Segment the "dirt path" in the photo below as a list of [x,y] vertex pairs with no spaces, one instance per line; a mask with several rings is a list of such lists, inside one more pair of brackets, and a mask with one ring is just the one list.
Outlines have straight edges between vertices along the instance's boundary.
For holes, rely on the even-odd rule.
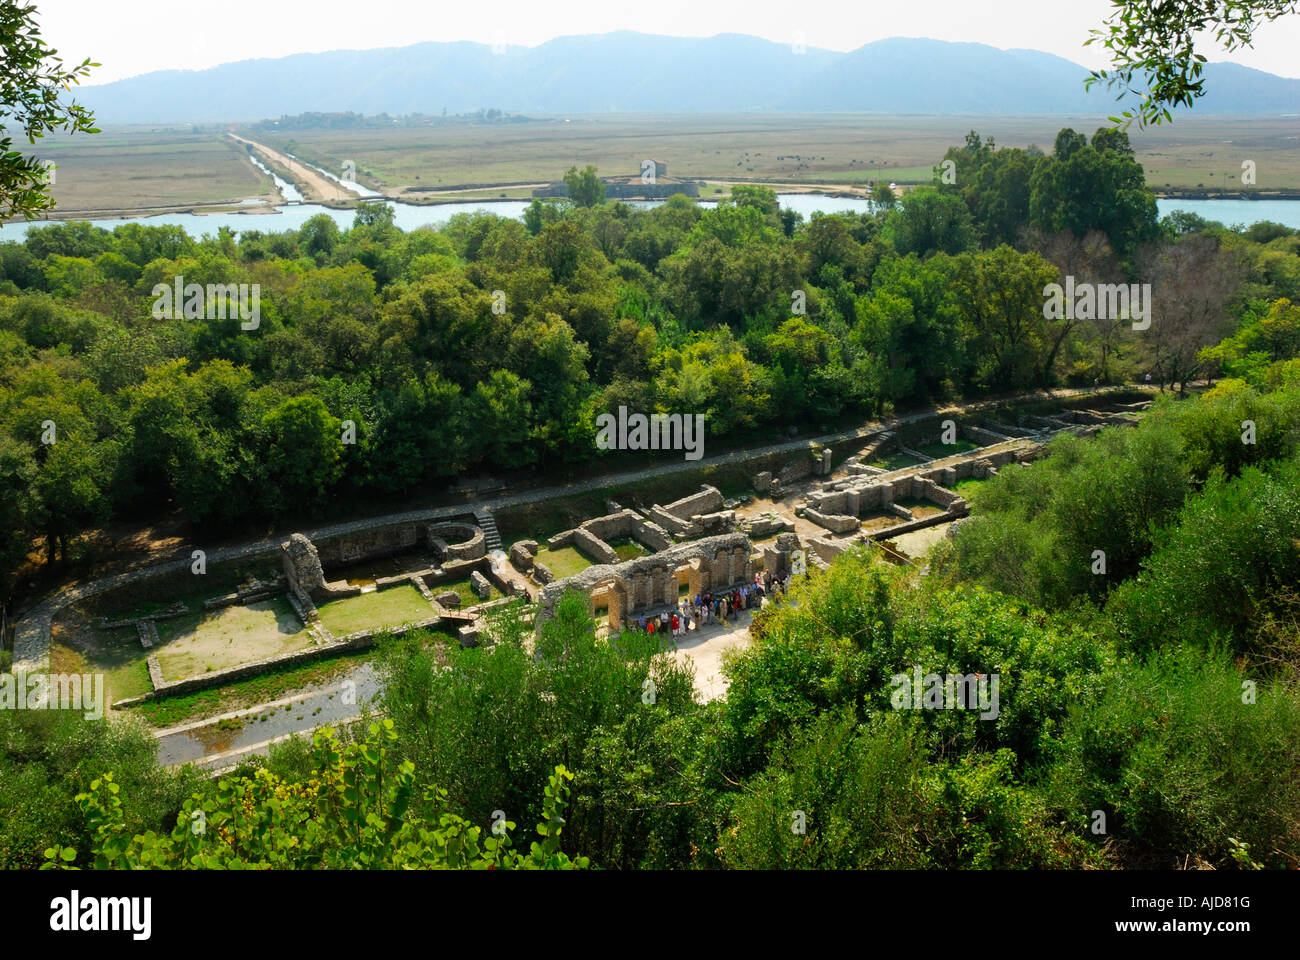
[[271,160],[289,172],[293,181],[303,194],[306,200],[328,203],[350,203],[358,199],[358,194],[344,188],[318,171],[283,153],[232,133],[230,136],[236,141],[250,147],[264,158]]

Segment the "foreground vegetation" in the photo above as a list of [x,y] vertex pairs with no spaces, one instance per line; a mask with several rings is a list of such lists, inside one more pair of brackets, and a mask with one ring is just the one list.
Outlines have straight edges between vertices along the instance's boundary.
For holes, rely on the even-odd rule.
[[[1109,428],[1092,440],[1061,438],[1031,469],[1009,468],[974,491],[976,510],[920,576],[852,550],[755,618],[752,646],[729,661],[727,700],[697,703],[689,671],[639,638],[597,641],[582,598],[565,598],[535,640],[514,606],[496,617],[490,648],[435,650],[411,635],[381,647],[385,724],[362,743],[292,741],[215,784],[154,765],[151,739],[132,723],[97,724],[66,713],[0,710],[0,863],[123,866],[593,866],[605,868],[1289,866],[1300,864],[1300,311],[1300,237],[1269,224],[1241,233],[1185,217],[1159,224],[1123,135],[1062,132],[1050,156],[996,149],[975,134],[949,154],[960,175],[877,217],[788,218],[764,190],[742,190],[712,213],[677,199],[658,208],[535,206],[524,223],[479,216],[404,236],[371,209],[345,234],[318,220],[298,234],[221,236],[198,243],[167,229],[54,227],[0,250],[8,290],[0,301],[0,510],[13,531],[3,570],[18,571],[33,536],[61,559],[86,525],[172,503],[208,530],[365,494],[413,489],[476,467],[552,466],[593,457],[591,416],[608,405],[707,413],[714,435],[732,435],[923,400],[1126,377],[1147,368],[1171,390],[1135,428]],[[1046,320],[1042,288],[1062,276],[1144,279],[1164,291],[1156,322],[1138,337],[1126,321]],[[193,280],[255,279],[266,292],[260,329],[250,336],[233,321],[147,319],[144,292],[178,272]],[[998,711],[898,709],[894,678],[913,670],[1000,678]],[[523,856],[475,831],[500,823],[539,823],[540,840]],[[359,425],[355,449],[338,444],[342,419]],[[1183,389],[1207,373],[1220,381],[1196,398]],[[39,442],[44,419],[58,424],[58,443]],[[807,293],[807,313],[790,312],[792,289]]]
[[[852,550],[755,618],[753,645],[729,660],[727,700],[697,703],[689,670],[638,635],[601,642],[579,596],[565,597],[531,649],[520,607],[508,607],[492,622],[493,645],[461,650],[410,636],[384,643],[380,657],[386,725],[361,744],[291,741],[216,784],[197,784],[189,770],[159,771],[133,727],[90,723],[65,714],[2,713],[6,865],[32,864],[44,850],[71,863],[200,866],[484,865],[501,850],[454,847],[484,824],[553,822],[557,765],[572,775],[561,838],[544,831],[545,862],[585,859],[602,868],[899,868],[1295,867],[1300,855],[1300,359],[1278,360],[1259,369],[1259,386],[1230,379],[1197,400],[1165,399],[1137,428],[1109,427],[1094,441],[1060,438],[1043,461],[993,478],[976,494],[979,507],[924,577]],[[893,678],[916,667],[925,672],[999,676],[996,716],[960,709],[898,710]],[[1240,452],[1241,409],[1253,412],[1270,440]],[[197,810],[221,832],[195,838],[189,831]],[[1104,576],[1091,571],[1096,544],[1116,559]],[[320,831],[292,812],[300,807],[325,816]],[[998,538],[1004,528],[1023,538],[1012,550]],[[360,841],[345,829],[352,821],[369,824]]]

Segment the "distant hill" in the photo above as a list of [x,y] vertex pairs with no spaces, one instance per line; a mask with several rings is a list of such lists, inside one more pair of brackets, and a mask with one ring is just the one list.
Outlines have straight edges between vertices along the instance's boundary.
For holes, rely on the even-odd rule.
[[[366,51],[339,51],[235,62],[200,71],[160,71],[78,91],[78,96],[104,123],[245,121],[310,112],[354,111],[367,114],[458,113],[493,107],[530,114],[607,112],[862,111],[895,113],[1106,114],[1114,112],[1114,97],[1103,89],[1085,93],[1082,82],[1088,70],[1063,58],[1033,50],[1002,50],[983,44],[895,38],[875,42],[845,54],[810,47],[798,54],[791,46],[735,33],[699,39],[668,37],[622,31],[600,35],[560,37],[536,47],[493,47],[471,42],[429,43]],[[1206,65],[1207,95],[1196,106],[1196,114],[1272,115],[1300,112],[1300,82],[1225,62]]]

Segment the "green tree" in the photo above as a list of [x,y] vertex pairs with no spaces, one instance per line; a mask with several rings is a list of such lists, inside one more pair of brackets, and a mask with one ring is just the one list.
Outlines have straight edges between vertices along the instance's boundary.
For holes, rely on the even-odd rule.
[[904,196],[898,209],[889,214],[885,224],[884,234],[901,256],[913,253],[922,256],[938,253],[957,254],[975,246],[975,236],[969,210],[958,196],[931,188],[916,188]]
[[261,429],[266,445],[263,463],[267,484],[266,493],[277,499],[273,511],[315,507],[322,504],[330,487],[341,475],[342,440],[340,422],[329,413],[321,399],[314,395],[304,395],[286,400],[263,417]]
[[1155,240],[1158,234],[1156,200],[1146,185],[1143,169],[1130,155],[1115,149],[1114,139],[1104,137],[1102,148],[1081,143],[1083,136],[1064,129],[1058,136],[1057,153],[1036,163],[1031,179],[1029,211],[1031,222],[1052,234],[1068,229],[1081,238],[1091,229],[1102,230],[1109,238],[1113,248],[1127,263],[1131,261],[1139,246]]
[[30,218],[54,205],[50,192],[50,176],[44,161],[35,155],[25,156],[14,148],[10,127],[15,125],[30,144],[57,128],[71,132],[97,133],[91,113],[75,102],[62,103],[60,95],[100,65],[87,60],[67,70],[61,58],[43,40],[36,20],[36,5],[17,2],[0,5],[0,48],[4,49],[0,74],[0,221],[14,216]]
[[1176,4],[1157,0],[1113,0],[1114,9],[1103,29],[1093,30],[1085,45],[1101,43],[1111,54],[1111,69],[1095,70],[1085,82],[1089,87],[1098,83],[1119,91],[1120,98],[1129,95],[1140,98],[1138,103],[1109,119],[1126,127],[1136,119],[1142,127],[1172,120],[1172,108],[1189,107],[1204,94],[1203,66],[1207,58],[1196,49],[1208,36],[1229,52],[1251,46],[1256,31],[1264,24],[1296,11],[1294,0],[1185,0]]
[[577,207],[590,207],[603,202],[605,195],[605,184],[598,176],[596,167],[589,164],[580,172],[576,166],[570,168],[563,177],[568,191],[568,197]]

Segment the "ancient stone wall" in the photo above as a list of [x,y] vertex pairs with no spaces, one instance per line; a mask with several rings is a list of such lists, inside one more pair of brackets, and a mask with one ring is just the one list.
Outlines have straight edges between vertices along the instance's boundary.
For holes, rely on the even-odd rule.
[[609,596],[611,586],[626,598],[626,607],[618,612],[625,616],[643,610],[675,605],[678,598],[678,571],[685,567],[689,593],[728,588],[748,581],[752,575],[750,540],[744,534],[731,533],[676,545],[655,554],[618,564],[594,565],[571,577],[548,583],[541,592],[536,622],[540,623],[554,616],[554,605],[566,591],[575,590],[587,595],[590,610],[592,593]]
[[859,528],[861,523],[857,517],[844,514],[825,514],[810,508],[805,511],[806,518],[834,533],[840,534],[850,532]]
[[598,564],[614,564],[618,562],[617,552],[605,542],[584,527],[574,529],[573,545],[583,552]]
[[662,506],[665,512],[684,521],[688,521],[701,514],[713,513],[723,509],[724,499],[720,491],[714,487],[706,484],[702,486],[699,492]]
[[321,563],[326,567],[341,566],[378,557],[387,556],[417,547],[419,543],[419,525],[412,523],[401,523],[362,531],[316,542]]
[[429,545],[439,562],[476,560],[486,554],[486,538],[483,530],[476,525],[465,523],[432,524],[426,528],[425,534]]
[[289,539],[281,545],[284,572],[289,591],[297,595],[300,600],[310,600],[314,594],[320,593],[325,582],[322,564],[317,547],[304,534],[294,532]]

